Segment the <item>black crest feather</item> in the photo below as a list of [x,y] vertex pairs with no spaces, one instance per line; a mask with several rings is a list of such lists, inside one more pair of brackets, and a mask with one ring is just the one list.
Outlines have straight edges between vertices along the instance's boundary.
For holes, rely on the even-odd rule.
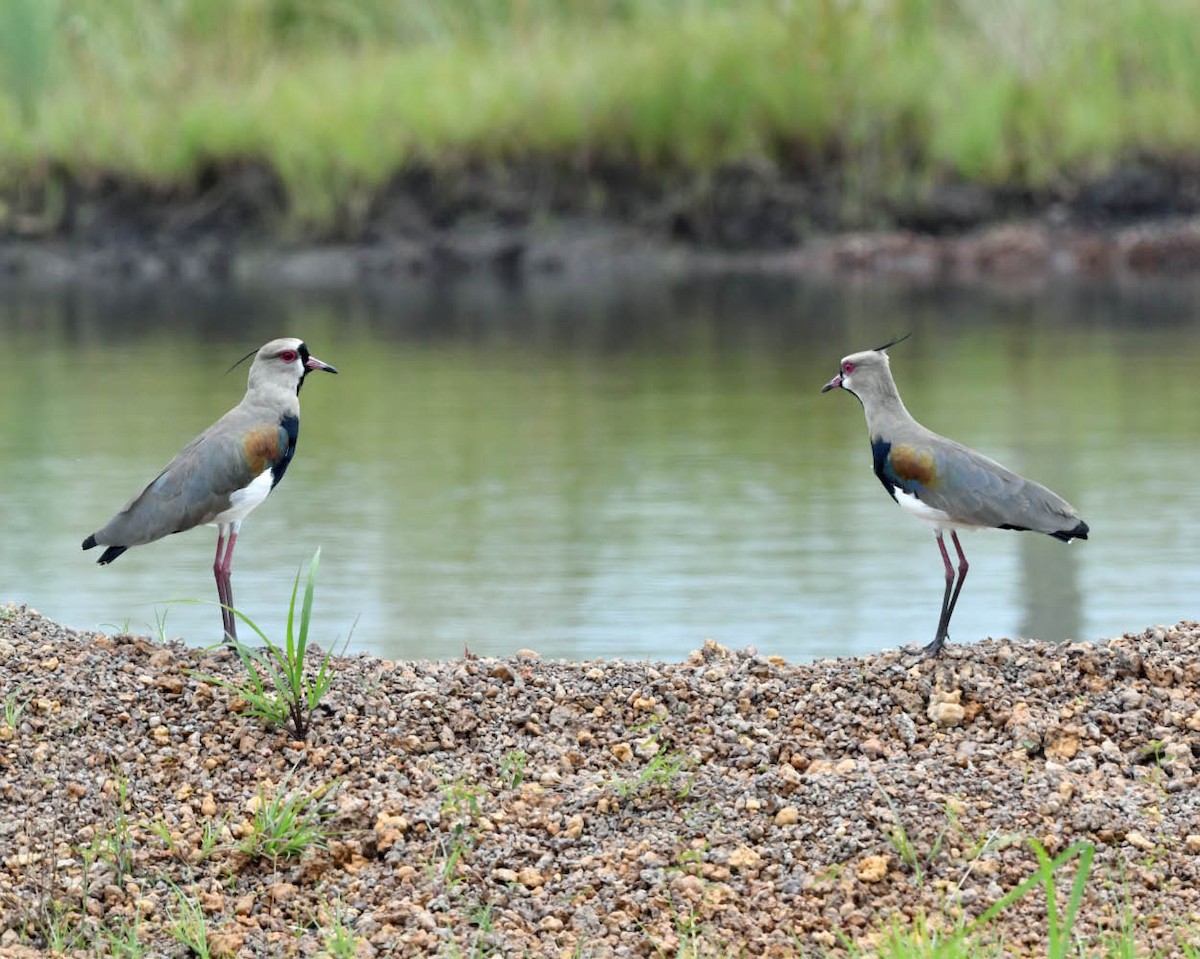
[[895,345],[907,339],[911,336],[911,331],[903,334],[893,339],[884,345],[874,348],[874,351],[882,352]]
[[255,348],[233,364],[226,372],[227,375],[251,357],[257,353],[259,348]]

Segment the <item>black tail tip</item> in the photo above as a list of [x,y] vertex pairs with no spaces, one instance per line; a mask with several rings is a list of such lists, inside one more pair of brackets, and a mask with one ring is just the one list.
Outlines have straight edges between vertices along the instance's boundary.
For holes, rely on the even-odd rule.
[[125,546],[109,546],[96,562],[101,565],[105,565],[112,562],[126,551],[129,548]]
[[[129,548],[125,546],[109,546],[101,555],[96,562],[100,565],[105,565],[111,563]],[[89,550],[99,545],[96,540],[94,533],[82,542],[82,550]]]

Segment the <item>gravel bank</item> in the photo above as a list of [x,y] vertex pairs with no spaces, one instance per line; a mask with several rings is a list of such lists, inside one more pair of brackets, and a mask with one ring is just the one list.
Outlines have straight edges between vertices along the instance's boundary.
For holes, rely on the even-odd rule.
[[[137,637],[78,633],[13,606],[0,610],[0,695],[25,706],[14,727],[0,723],[0,955],[38,955],[39,905],[56,898],[74,927],[92,930],[135,918],[152,955],[187,955],[168,930],[182,890],[201,909],[214,956],[320,955],[336,918],[361,939],[357,955],[455,955],[552,956],[670,956],[693,935],[716,955],[817,956],[837,946],[836,933],[868,944],[885,917],[976,915],[1036,869],[1028,836],[1057,851],[1082,838],[1097,845],[1080,928],[1093,935],[1136,916],[1141,942],[1162,947],[1200,912],[1200,812],[1193,763],[1200,741],[1200,623],[1158,627],[1103,643],[1056,646],[1003,640],[953,647],[935,664],[899,652],[797,665],[707,643],[684,663],[539,661],[532,652],[506,660],[393,663],[362,656],[346,657],[306,744],[248,718],[239,698],[189,671],[239,676],[236,659]],[[325,847],[273,860],[244,850],[256,807],[282,792],[331,784],[320,803],[331,833]],[[1041,946],[1046,928],[1044,898],[1030,895],[998,924],[1013,955]],[[916,870],[888,837],[899,821],[913,848]]]

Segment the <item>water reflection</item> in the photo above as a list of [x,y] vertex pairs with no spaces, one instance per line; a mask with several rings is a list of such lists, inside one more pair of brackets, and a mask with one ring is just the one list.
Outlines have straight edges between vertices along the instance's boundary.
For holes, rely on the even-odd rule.
[[[647,278],[582,286],[549,275],[524,285],[412,283],[336,292],[208,288],[6,290],[0,304],[4,373],[0,383],[0,599],[23,601],[77,627],[154,624],[157,603],[176,597],[210,598],[214,531],[196,531],[131,551],[111,568],[97,569],[78,544],[186,441],[241,396],[245,373],[222,374],[247,349],[281,333],[302,335],[344,375],[304,391],[301,448],[284,484],[246,524],[240,542],[234,594],[252,617],[278,633],[295,569],[318,543],[324,548],[317,621],[323,637],[344,636],[358,617],[352,647],[393,656],[446,656],[534,647],[547,656],[681,658],[707,637],[796,658],[860,652],[932,638],[942,586],[942,563],[928,530],[901,515],[873,477],[861,410],[849,396],[818,394],[840,356],[912,329],[914,337],[892,351],[897,380],[913,415],[1063,493],[1093,527],[1093,539],[1066,547],[1044,536],[996,532],[964,538],[972,569],[955,616],[955,642],[991,635],[1092,638],[1196,614],[1200,498],[1189,478],[1199,436],[1193,371],[1200,354],[1196,289],[1183,284],[956,290],[802,282],[776,276]],[[173,605],[166,630],[200,644],[216,639],[212,609]]]

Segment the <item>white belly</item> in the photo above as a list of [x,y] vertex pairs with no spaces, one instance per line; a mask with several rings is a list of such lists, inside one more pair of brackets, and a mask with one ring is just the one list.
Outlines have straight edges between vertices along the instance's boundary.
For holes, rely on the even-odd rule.
[[925,504],[915,496],[896,487],[894,491],[896,500],[903,510],[918,519],[929,524],[939,531],[948,530],[973,530],[981,528],[980,525],[955,521],[945,512]]
[[209,525],[222,525],[239,523],[254,509],[266,499],[272,488],[273,479],[271,470],[268,468],[251,482],[248,486],[231,494],[229,508],[211,520]]

